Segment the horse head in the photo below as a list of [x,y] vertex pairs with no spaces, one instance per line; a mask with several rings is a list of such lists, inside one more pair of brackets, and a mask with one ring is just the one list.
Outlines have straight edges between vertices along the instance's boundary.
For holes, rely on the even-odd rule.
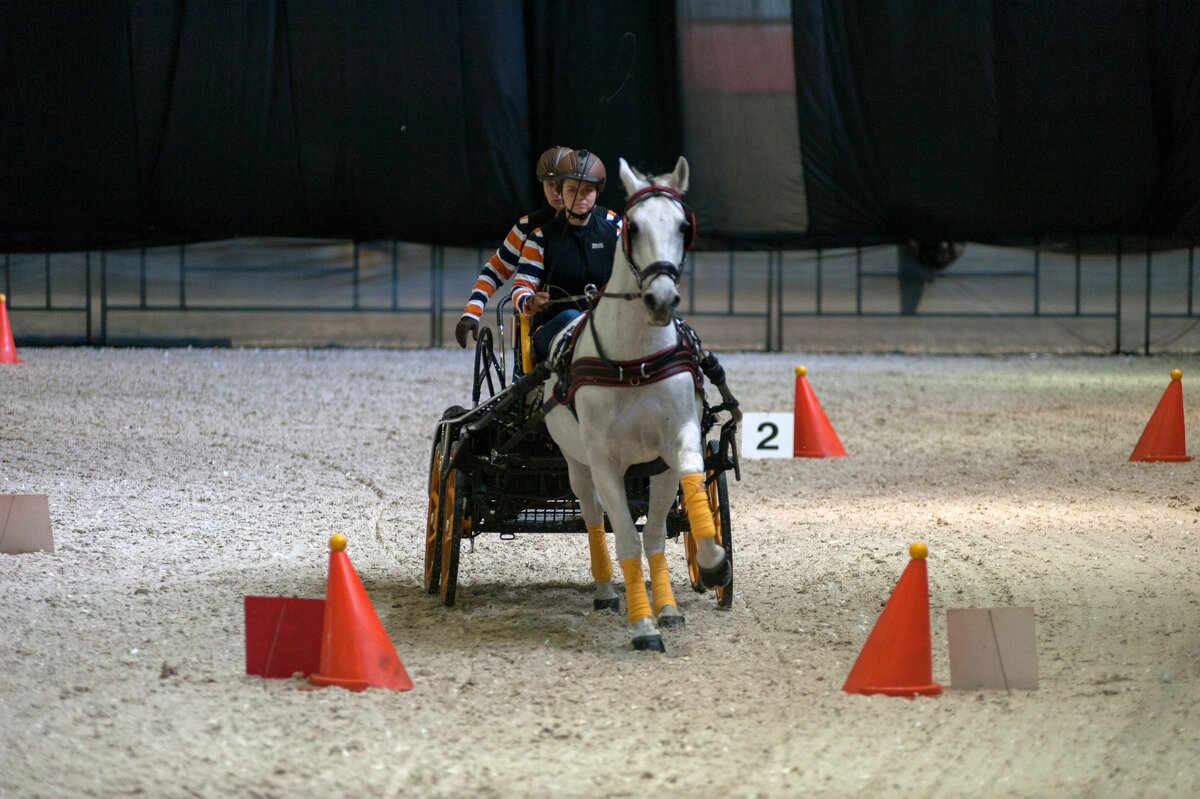
[[631,168],[623,158],[619,161],[619,173],[627,193],[627,204],[624,216],[623,252],[640,291],[650,324],[662,326],[669,323],[680,300],[678,285],[683,270],[686,253],[695,237],[696,227],[694,216],[684,203],[683,196],[688,186],[688,162],[680,156],[673,172],[655,176],[646,176]]

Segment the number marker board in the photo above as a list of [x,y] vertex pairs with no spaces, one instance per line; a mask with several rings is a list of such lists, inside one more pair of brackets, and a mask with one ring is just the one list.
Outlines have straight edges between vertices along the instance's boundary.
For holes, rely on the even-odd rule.
[[740,427],[742,436],[741,458],[792,458],[794,454],[794,415],[790,413],[745,413]]

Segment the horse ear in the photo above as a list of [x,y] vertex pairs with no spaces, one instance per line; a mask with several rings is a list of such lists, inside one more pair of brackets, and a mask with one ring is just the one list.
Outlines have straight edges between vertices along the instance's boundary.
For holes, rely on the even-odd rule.
[[687,192],[689,180],[689,168],[688,163],[685,158],[681,155],[678,159],[671,178],[674,189],[682,195]]
[[637,172],[631,168],[622,156],[619,160],[619,174],[626,191],[627,196],[631,195],[650,184]]

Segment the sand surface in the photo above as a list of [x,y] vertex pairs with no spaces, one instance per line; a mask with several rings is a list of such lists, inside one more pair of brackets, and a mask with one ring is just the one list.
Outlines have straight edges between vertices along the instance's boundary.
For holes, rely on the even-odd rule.
[[[667,545],[686,628],[666,632],[667,655],[632,652],[624,616],[593,612],[584,536],[481,537],[462,560],[458,606],[448,610],[421,590],[427,454],[434,423],[445,406],[467,401],[470,357],[458,351],[25,349],[25,364],[0,367],[0,493],[48,494],[57,552],[0,556],[0,797],[540,797],[695,796],[768,797],[1182,797],[1200,794],[1200,463],[1139,464],[1126,461],[1176,367],[1183,369],[1187,418],[1200,420],[1199,358],[841,356],[726,354],[721,358],[745,410],[790,411],[793,366],[802,363],[850,458],[743,461],[743,481],[730,483],[738,592],[729,612],[687,588],[681,546]],[[411,692],[302,690],[303,681],[246,676],[242,602],[244,595],[324,596],[330,533],[348,535],[348,553],[416,686]],[[840,687],[919,538],[928,542],[933,675],[948,688],[939,698],[914,700],[845,694]],[[951,691],[945,610],[991,606],[1033,607],[1037,616],[1039,691]]]

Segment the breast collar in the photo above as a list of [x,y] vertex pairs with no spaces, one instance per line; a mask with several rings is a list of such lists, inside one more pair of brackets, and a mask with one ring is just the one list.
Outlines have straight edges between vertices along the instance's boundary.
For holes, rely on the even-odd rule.
[[685,372],[690,373],[696,390],[702,391],[702,378],[699,364],[701,355],[696,348],[695,337],[683,334],[682,320],[675,319],[674,324],[679,335],[674,345],[639,359],[616,361],[594,357],[573,358],[575,344],[590,320],[589,312],[573,331],[555,356],[558,377],[554,387],[551,403],[565,405],[575,414],[574,398],[577,391],[584,386],[618,387],[636,387],[651,384]]

